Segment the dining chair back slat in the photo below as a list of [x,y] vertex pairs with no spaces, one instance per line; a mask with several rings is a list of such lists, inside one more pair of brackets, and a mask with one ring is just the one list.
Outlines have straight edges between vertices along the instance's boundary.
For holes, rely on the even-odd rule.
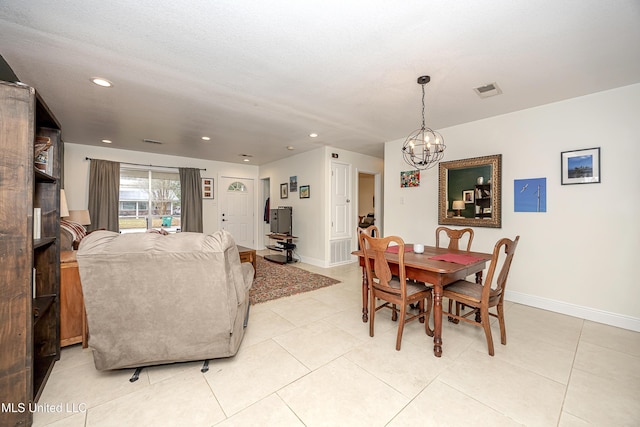
[[446,234],[449,239],[449,242],[447,248],[453,250],[460,250],[460,241],[464,239],[466,234],[468,237],[466,251],[470,251],[474,235],[474,231],[470,228],[458,229],[453,229],[446,227],[438,227],[436,230],[436,247],[442,247],[440,244],[440,237],[443,232]]

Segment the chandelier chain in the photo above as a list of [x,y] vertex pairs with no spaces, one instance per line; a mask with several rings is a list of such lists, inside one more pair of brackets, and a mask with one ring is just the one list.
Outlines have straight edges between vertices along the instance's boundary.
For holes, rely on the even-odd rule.
[[426,128],[425,115],[425,84],[420,85],[422,86],[422,130],[425,130]]

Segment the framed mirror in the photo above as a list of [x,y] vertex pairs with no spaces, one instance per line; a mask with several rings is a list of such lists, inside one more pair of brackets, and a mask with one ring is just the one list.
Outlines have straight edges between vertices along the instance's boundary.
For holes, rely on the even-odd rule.
[[483,227],[501,228],[501,154],[488,156],[443,162],[439,162],[439,188],[438,221],[440,225]]

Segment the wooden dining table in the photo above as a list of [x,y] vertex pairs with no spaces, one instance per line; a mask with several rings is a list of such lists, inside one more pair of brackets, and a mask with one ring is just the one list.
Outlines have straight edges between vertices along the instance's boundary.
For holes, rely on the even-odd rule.
[[[407,244],[405,248],[404,262],[405,264],[406,278],[433,285],[434,342],[434,355],[439,358],[442,353],[442,291],[445,286],[458,280],[462,280],[471,275],[476,275],[476,283],[482,283],[482,273],[486,266],[487,261],[491,260],[492,254],[486,253],[461,251],[425,246],[424,252],[420,254],[413,252],[413,245]],[[368,304],[369,296],[364,259],[364,253],[361,249],[351,253],[359,257],[359,261],[363,271],[362,295],[363,303],[362,316],[363,322],[368,322]],[[455,254],[475,257],[477,260],[466,265],[452,262],[431,259],[432,257],[447,254]],[[392,274],[399,275],[399,258],[397,252],[386,252],[385,256],[390,267]]]

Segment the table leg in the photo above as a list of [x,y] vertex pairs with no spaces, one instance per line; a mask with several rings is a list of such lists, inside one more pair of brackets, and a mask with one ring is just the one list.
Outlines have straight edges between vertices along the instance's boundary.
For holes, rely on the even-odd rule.
[[362,299],[363,303],[362,314],[362,320],[365,324],[368,320],[368,283],[366,275],[366,269],[363,265],[362,270],[362,275],[363,279],[362,284]]
[[[481,285],[482,283],[483,276],[483,272],[482,270],[476,273],[476,283]],[[477,310],[475,316],[475,320],[477,323],[481,323],[481,315],[479,310]]]
[[434,355],[437,357],[441,357],[442,351],[442,290],[443,288],[441,283],[439,284],[434,284],[433,290],[434,304],[433,310],[434,316]]

